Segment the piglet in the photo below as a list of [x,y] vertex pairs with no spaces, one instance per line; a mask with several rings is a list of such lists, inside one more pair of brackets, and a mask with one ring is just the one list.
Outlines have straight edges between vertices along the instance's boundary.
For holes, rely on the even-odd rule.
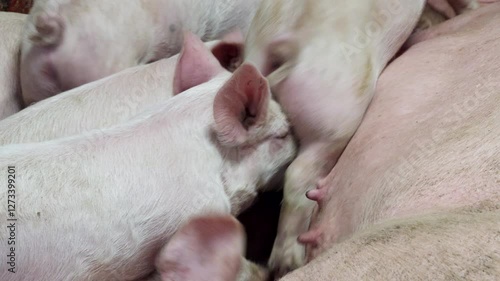
[[304,247],[297,242],[298,236],[307,231],[314,206],[304,195],[309,190],[315,188],[332,169],[345,146],[356,130],[374,93],[378,77],[387,63],[395,54],[414,29],[425,4],[425,0],[374,0],[370,1],[322,0],[309,1],[299,0],[283,1],[263,0],[250,27],[245,46],[245,60],[254,63],[269,80],[274,96],[283,107],[293,126],[293,130],[300,143],[298,156],[287,170],[278,233],[269,263],[271,268],[281,275],[304,264],[305,260]]
[[395,280],[498,280],[500,273],[500,239],[497,234],[500,227],[500,209],[495,209],[490,206],[481,206],[474,209],[468,209],[442,213],[435,213],[402,220],[390,220],[363,230],[346,240],[334,245],[323,254],[302,268],[284,277],[279,281],[314,281],[335,280],[339,281],[366,280],[380,281]]
[[[139,280],[154,274],[154,262],[159,250],[166,244],[182,224],[201,214],[214,213],[237,215],[250,205],[258,192],[265,188],[295,156],[295,146],[287,119],[278,104],[272,100],[267,81],[252,64],[245,64],[238,68],[233,75],[223,69],[209,51],[203,48],[186,48],[175,75],[181,88],[192,83],[190,73],[204,69],[209,77],[214,77],[209,82],[196,86],[146,111],[129,121],[106,129],[40,143],[19,144],[0,147],[0,174],[2,178],[14,177],[11,189],[0,189],[0,201],[17,200],[17,207],[11,216],[21,228],[16,233],[16,251],[15,275],[5,270],[0,272],[0,280],[20,281],[29,280]],[[3,230],[0,234],[0,243],[6,245],[10,234]],[[243,276],[252,277],[255,267],[250,267]],[[7,208],[1,208],[0,216],[7,217]],[[232,246],[234,240],[223,240]]]
[[37,0],[34,4],[29,16],[23,37],[21,61],[21,81],[24,105],[30,104],[120,71],[126,68],[151,62],[174,55],[181,50],[183,30],[189,30],[206,41],[218,39],[225,34],[237,29],[245,33],[260,0],[215,1],[197,0],[150,0],[146,1],[128,0],[113,1],[89,0]]
[[[5,133],[0,134],[0,145],[31,142],[38,142],[67,136],[76,135],[94,129],[102,129],[126,121],[150,107],[160,103],[192,87],[208,81],[213,78],[214,71],[205,67],[207,61],[213,61],[215,66],[214,55],[209,53],[208,48],[214,50],[223,61],[232,59],[231,54],[221,52],[220,48],[221,42],[215,41],[203,44],[194,34],[187,32],[184,38],[184,47],[181,54],[146,65],[134,67],[94,82],[82,86],[42,101],[0,122],[0,131]],[[184,59],[199,51],[201,61],[196,62],[200,67],[186,77],[180,77],[182,71],[176,71],[176,68],[182,67]]]

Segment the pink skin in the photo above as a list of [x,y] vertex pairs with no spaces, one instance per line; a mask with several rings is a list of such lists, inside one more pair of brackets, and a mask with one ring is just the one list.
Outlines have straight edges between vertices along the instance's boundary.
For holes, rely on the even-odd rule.
[[[107,76],[129,67],[145,63],[152,59],[149,43],[153,41],[154,31],[153,19],[147,16],[147,7],[142,6],[138,3],[125,3],[116,7],[112,14],[109,14],[109,3],[101,3],[99,7],[88,2],[89,8],[77,1],[70,3],[61,2],[57,4],[53,0],[35,2],[28,18],[28,23],[25,29],[21,54],[21,84],[23,92],[23,101],[26,106],[54,95]],[[177,31],[175,35],[180,39],[182,34]],[[180,50],[182,39],[177,46]],[[150,26],[150,30],[145,29]]]
[[191,31],[205,41],[218,39],[238,27],[245,33],[259,0],[211,1],[197,0],[122,0],[119,5],[111,1],[89,0],[40,0],[35,2],[27,21],[24,34],[21,61],[21,82],[23,90],[23,99],[26,106],[30,104],[131,67],[148,63],[177,54],[181,49],[183,31]]
[[[209,81],[216,75],[220,65],[217,63],[213,62],[215,57],[211,56],[207,56],[201,57],[197,60],[192,60],[190,64],[185,63],[184,60],[188,59],[194,54],[204,52],[207,48],[202,44],[188,44],[184,43],[184,48],[177,64],[174,78],[173,89],[174,96],[197,85],[201,84],[200,81]],[[190,43],[198,40],[194,34],[190,32],[186,32],[184,35],[184,42]],[[185,54],[192,54],[189,56],[183,55]]]
[[[221,54],[219,46],[225,43],[216,41],[199,45],[199,40],[193,34],[188,32],[184,39],[184,46],[189,49],[181,51],[181,54],[146,65],[127,69],[111,76],[68,91],[40,102],[35,106],[31,106],[0,122],[0,131],[9,131],[9,134],[0,135],[0,145],[19,143],[39,142],[78,134],[95,129],[102,129],[128,120],[150,107],[162,102],[179,93],[179,88],[173,91],[174,77],[176,85],[184,90],[209,81],[217,74],[219,65],[212,55],[206,53],[207,47],[217,51],[219,55],[223,55],[222,59],[228,61],[234,60],[230,54],[225,53]],[[14,76],[15,71],[9,69],[3,77],[7,79]],[[2,109],[13,108],[7,104]],[[16,94],[5,89],[4,93]],[[192,57],[196,57],[193,63],[189,61]],[[3,83],[7,88],[10,83]],[[186,69],[190,75],[185,75]],[[23,22],[19,21],[20,28]]]
[[[173,234],[182,223],[208,211],[237,215],[250,204],[257,194],[294,155],[295,149],[289,130],[289,125],[278,104],[270,99],[270,90],[265,79],[253,65],[244,64],[232,75],[223,69],[202,42],[193,36],[186,36],[186,46],[178,63],[187,64],[176,69],[181,72],[198,63],[198,67],[208,73],[197,77],[217,77],[152,108],[128,123],[121,124],[105,130],[97,130],[83,135],[46,142],[8,146],[0,151],[0,166],[14,158],[27,168],[23,184],[32,187],[19,214],[23,222],[22,240],[31,245],[29,254],[19,256],[19,264],[24,264],[14,276],[6,270],[0,272],[0,280],[65,280],[74,276],[74,280],[136,280],[153,272],[153,261],[161,247],[173,237],[172,245],[167,246],[167,266],[159,260],[159,268],[164,277],[177,270],[174,276],[187,273],[182,268],[168,266],[172,255],[175,262],[187,263],[193,270],[179,280],[232,280],[238,268],[242,249],[241,232],[233,222],[222,221],[222,226],[201,237],[197,234],[207,232],[207,226],[193,228],[197,233],[186,241],[193,251],[180,247],[188,252],[168,252],[187,237]],[[72,190],[60,188],[83,179],[85,187]],[[186,165],[178,165],[171,161],[178,153]],[[248,267],[249,273],[266,274],[257,267]],[[63,170],[68,177],[48,176]],[[62,229],[69,234],[63,236],[51,235]],[[149,182],[147,192],[142,189],[140,182]],[[99,198],[89,206],[87,196]],[[58,222],[55,228],[50,224],[55,215]],[[127,165],[128,160],[146,165]],[[6,242],[7,237],[0,232],[0,241]],[[200,254],[206,255],[195,263],[193,255],[200,259]],[[189,78],[179,73],[178,79]],[[0,197],[6,198],[7,192],[0,193]],[[56,200],[59,195],[69,200]],[[38,192],[46,198],[41,201]],[[115,176],[109,177],[110,168]],[[38,165],[46,168],[44,173]],[[150,280],[158,280],[155,275]]]
[[[307,197],[318,202],[317,214],[313,220],[310,232],[302,235],[300,240],[309,244],[308,260],[315,258],[332,245],[348,238],[355,232],[388,220],[465,207],[475,206],[500,201],[498,182],[500,152],[497,147],[500,139],[497,133],[500,128],[498,109],[500,84],[497,78],[500,72],[498,54],[500,50],[500,30],[493,28],[499,25],[500,2],[451,20],[437,28],[441,28],[441,36],[414,46],[390,65],[381,76],[374,99],[362,123],[329,176],[321,183],[319,189],[308,192]],[[453,27],[455,23],[465,29],[457,32]],[[445,33],[446,26],[452,27]]]

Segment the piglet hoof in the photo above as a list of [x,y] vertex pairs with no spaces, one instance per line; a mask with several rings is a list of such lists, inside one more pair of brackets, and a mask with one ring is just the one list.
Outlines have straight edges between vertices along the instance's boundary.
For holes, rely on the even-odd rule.
[[282,247],[274,247],[269,261],[269,266],[274,275],[275,279],[281,277],[305,264],[305,247],[297,242],[296,237],[287,237],[282,243],[278,243],[282,245]]

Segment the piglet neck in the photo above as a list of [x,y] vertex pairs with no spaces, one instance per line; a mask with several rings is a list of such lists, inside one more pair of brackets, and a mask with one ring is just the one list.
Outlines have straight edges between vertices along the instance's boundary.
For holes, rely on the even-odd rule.
[[226,157],[222,167],[221,176],[222,183],[224,187],[224,191],[229,199],[231,207],[231,214],[235,216],[239,215],[242,212],[249,207],[257,196],[258,183],[259,179],[257,176],[253,176],[240,162],[234,162]]

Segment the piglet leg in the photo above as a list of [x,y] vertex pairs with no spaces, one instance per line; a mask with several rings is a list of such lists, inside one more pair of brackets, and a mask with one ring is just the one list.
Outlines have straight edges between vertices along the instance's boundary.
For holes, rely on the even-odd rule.
[[310,190],[314,190],[318,182],[329,173],[335,164],[341,152],[341,149],[333,149],[343,146],[335,146],[325,143],[316,143],[309,145],[303,145],[298,157],[294,160],[286,171],[284,191],[284,197],[281,210],[277,236],[274,245],[269,262],[270,268],[275,271],[275,275],[280,276],[305,264],[305,246],[298,242],[298,237],[302,234],[308,231],[311,218],[316,203],[306,198],[306,193]]

